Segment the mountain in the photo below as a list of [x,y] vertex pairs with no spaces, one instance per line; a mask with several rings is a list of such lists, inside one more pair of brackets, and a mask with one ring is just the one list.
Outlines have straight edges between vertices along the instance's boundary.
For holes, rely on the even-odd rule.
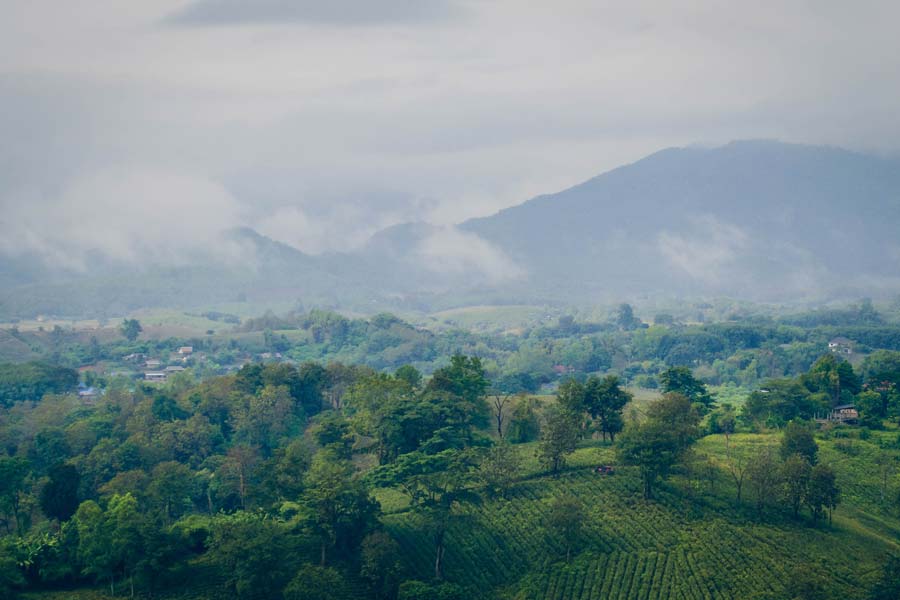
[[541,196],[491,216],[466,222],[459,227],[487,241],[527,272],[528,285],[563,290],[583,296],[592,291],[612,290],[621,295],[641,293],[721,294],[765,300],[876,292],[900,287],[900,162],[837,149],[762,141],[742,141],[715,148],[676,148],[664,150],[632,164],[611,171],[562,192]]
[[411,222],[382,230],[357,252],[309,255],[245,228],[224,233],[222,244],[229,252],[195,258],[182,264],[130,264],[97,257],[85,272],[49,270],[34,256],[0,260],[0,318],[53,314],[118,314],[146,306],[199,306],[245,298],[257,303],[294,301],[367,311],[402,308],[433,309],[475,303],[573,302],[609,301],[651,295],[698,297],[715,295],[765,301],[846,299],[900,292],[900,160],[875,157],[840,149],[763,141],[741,141],[714,148],[669,148],[555,194],[543,195],[485,218],[470,220],[452,228]]

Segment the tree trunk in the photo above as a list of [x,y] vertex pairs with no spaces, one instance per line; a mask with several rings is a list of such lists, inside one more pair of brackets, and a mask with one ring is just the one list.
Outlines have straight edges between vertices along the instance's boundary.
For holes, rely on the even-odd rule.
[[241,508],[245,510],[245,489],[244,474],[243,465],[239,469],[239,490],[241,502]]
[[320,552],[320,566],[325,567],[326,563],[326,543],[323,541],[321,545]]
[[434,568],[434,574],[436,580],[443,580],[443,567],[444,545],[444,532],[442,531],[436,534],[436,554]]

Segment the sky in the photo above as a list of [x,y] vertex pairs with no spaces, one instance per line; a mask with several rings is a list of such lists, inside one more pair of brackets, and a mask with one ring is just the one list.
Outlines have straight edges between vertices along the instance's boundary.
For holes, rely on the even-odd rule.
[[900,35],[900,3],[888,1],[764,0],[757,2],[638,0],[633,2],[476,0],[142,0],[116,1],[0,0],[0,253],[36,252],[53,263],[78,267],[91,250],[128,261],[151,255],[173,261],[216,246],[222,231],[244,225],[310,253],[357,249],[377,230],[400,222],[423,221],[445,226],[434,248],[468,244],[451,225],[567,187],[666,147],[760,138],[829,145],[882,154],[897,153],[900,133]]

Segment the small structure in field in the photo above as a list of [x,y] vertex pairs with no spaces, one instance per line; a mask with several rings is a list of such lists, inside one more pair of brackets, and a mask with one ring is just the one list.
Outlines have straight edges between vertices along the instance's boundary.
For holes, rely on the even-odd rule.
[[144,374],[144,380],[148,382],[165,382],[167,378],[167,374],[164,372],[148,372]]
[[859,414],[854,404],[845,404],[836,406],[824,417],[816,417],[816,422],[823,424],[827,423],[834,424],[855,424],[859,418]]
[[853,341],[847,338],[839,336],[833,339],[828,344],[828,348],[832,353],[850,355],[853,351]]

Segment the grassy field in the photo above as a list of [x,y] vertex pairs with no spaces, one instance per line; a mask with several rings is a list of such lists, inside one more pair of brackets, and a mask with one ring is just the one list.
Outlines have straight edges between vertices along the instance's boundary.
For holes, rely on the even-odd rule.
[[484,332],[520,332],[523,328],[555,323],[559,315],[557,311],[545,307],[525,305],[510,305],[508,306],[472,306],[442,311],[422,316],[415,317],[411,319],[415,324],[437,330],[452,328],[460,328],[473,331]]

